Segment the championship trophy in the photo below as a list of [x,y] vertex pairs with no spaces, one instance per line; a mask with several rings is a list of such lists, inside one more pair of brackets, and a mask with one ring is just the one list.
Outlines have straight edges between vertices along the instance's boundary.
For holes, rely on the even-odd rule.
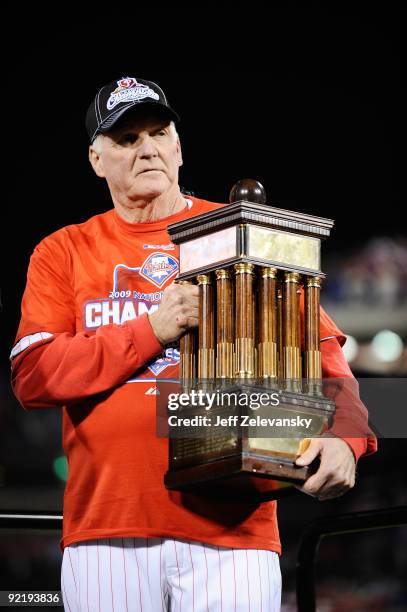
[[[170,489],[185,489],[218,485],[224,491],[235,488],[249,491],[254,489],[272,499],[280,481],[302,484],[313,471],[313,466],[297,467],[294,460],[307,448],[311,438],[321,435],[330,425],[335,408],[334,402],[323,396],[319,317],[321,280],[325,277],[320,268],[321,240],[329,236],[333,220],[267,206],[263,187],[256,181],[247,179],[237,183],[231,191],[229,205],[167,226],[170,239],[180,247],[180,272],[176,282],[199,285],[199,329],[189,331],[180,339],[180,389],[187,392],[202,390],[218,397],[224,391],[234,398],[277,392],[279,405],[258,407],[255,412],[237,402],[226,405],[216,401],[212,406],[182,406],[176,416],[204,415],[227,425],[223,427],[202,427],[198,436],[185,429],[169,431],[169,469],[165,476],[165,486]],[[284,422],[299,425],[277,430],[258,424]],[[244,415],[251,425],[242,427]],[[312,425],[306,429],[301,423],[306,420]],[[228,420],[231,413],[237,418]]]

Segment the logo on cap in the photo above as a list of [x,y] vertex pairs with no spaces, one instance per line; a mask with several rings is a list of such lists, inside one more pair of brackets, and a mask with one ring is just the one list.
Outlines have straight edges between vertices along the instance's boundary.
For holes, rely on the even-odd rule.
[[118,87],[116,91],[120,89],[126,89],[132,87],[136,85],[143,86],[139,84],[138,84],[136,79],[132,77],[128,77],[126,78],[122,78],[121,80],[117,81]]
[[178,270],[178,260],[167,253],[156,252],[151,254],[142,265],[139,272],[140,275],[151,282],[160,289],[168,279],[176,274]]
[[153,89],[146,85],[137,82],[136,78],[130,77],[124,77],[117,82],[118,87],[111,93],[107,103],[107,109],[110,110],[120,103],[134,101],[140,101],[146,98],[150,98],[154,100],[159,100],[159,96]]

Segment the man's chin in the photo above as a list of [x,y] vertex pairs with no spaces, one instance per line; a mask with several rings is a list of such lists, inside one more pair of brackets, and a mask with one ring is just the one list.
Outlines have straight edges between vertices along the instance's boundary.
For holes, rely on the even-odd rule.
[[142,197],[150,196],[151,197],[157,197],[166,192],[169,188],[169,183],[160,171],[152,171],[144,173],[138,177],[133,190],[134,194],[138,194]]
[[160,188],[157,186],[152,187],[137,191],[137,192],[132,194],[131,199],[136,202],[139,200],[150,201],[160,197],[164,195],[168,189]]

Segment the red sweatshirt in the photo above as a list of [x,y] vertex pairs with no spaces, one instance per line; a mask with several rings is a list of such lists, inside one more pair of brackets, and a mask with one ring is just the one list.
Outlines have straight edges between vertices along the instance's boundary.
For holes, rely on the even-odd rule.
[[[12,354],[14,392],[26,409],[63,406],[63,447],[68,459],[69,471],[64,503],[63,547],[74,542],[109,537],[171,537],[229,547],[280,550],[275,502],[230,504],[189,493],[169,492],[162,483],[168,460],[168,440],[156,436],[154,388],[156,377],[178,378],[179,350],[172,348],[164,353],[151,328],[147,314],[158,308],[164,288],[173,281],[178,271],[178,248],[170,242],[166,228],[169,224],[222,206],[191,197],[188,209],[156,222],[137,224],[126,223],[114,210],[93,217],[84,223],[63,228],[44,239],[36,248],[31,258],[22,306],[22,316]],[[324,376],[353,377],[339,347],[346,338],[321,309],[321,329],[322,347]],[[375,438],[365,436],[367,429],[366,410],[356,396],[351,408],[360,437],[347,439],[357,458],[375,449]]]

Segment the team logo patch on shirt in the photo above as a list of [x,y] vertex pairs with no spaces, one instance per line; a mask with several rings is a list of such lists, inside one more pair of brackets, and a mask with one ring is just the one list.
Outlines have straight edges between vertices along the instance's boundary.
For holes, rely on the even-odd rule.
[[180,353],[179,349],[173,348],[167,348],[166,351],[165,357],[161,357],[156,360],[148,366],[149,370],[156,376],[157,376],[169,366],[175,366],[179,364],[180,360]]
[[146,98],[150,98],[154,100],[158,100],[159,96],[155,91],[148,86],[137,82],[136,78],[130,77],[124,77],[117,82],[118,88],[111,93],[107,103],[107,109],[110,110],[114,108],[117,104],[125,102],[137,101]]
[[141,267],[139,273],[142,277],[148,280],[156,286],[156,287],[161,288],[168,279],[175,275],[178,271],[178,260],[168,253],[154,252],[144,262]]

